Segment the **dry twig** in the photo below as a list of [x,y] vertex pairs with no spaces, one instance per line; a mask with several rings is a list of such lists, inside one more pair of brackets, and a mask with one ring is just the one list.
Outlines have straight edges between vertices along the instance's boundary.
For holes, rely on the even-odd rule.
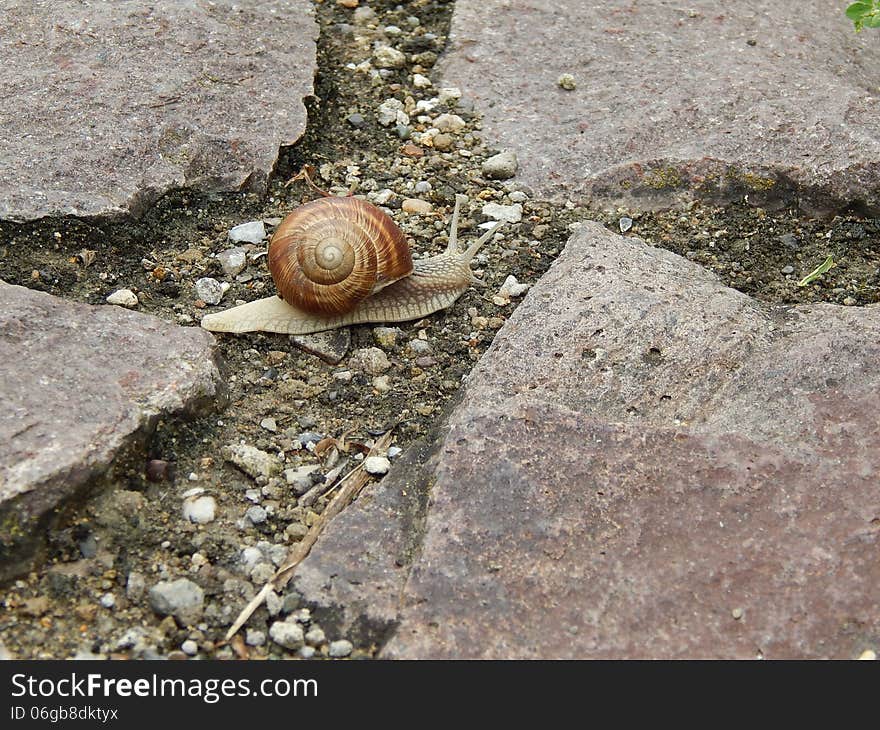
[[[329,522],[348,505],[371,478],[363,469],[363,461],[338,482],[339,491],[319,516],[304,538],[292,548],[283,564],[279,567],[275,574],[241,612],[226,634],[225,641],[229,642],[262,603],[270,592],[283,588],[288,583],[294,572],[296,567],[309,553],[320,534]],[[371,455],[387,450],[392,434],[390,430],[379,438],[371,450]]]

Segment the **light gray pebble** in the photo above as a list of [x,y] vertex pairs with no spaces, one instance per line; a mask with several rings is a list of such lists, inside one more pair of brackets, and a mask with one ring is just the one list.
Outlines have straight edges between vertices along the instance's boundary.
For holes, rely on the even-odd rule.
[[216,509],[216,502],[214,498],[210,496],[198,496],[185,499],[183,503],[182,512],[184,519],[196,524],[206,524],[211,522],[215,519]]
[[255,629],[247,628],[245,636],[245,643],[250,646],[261,646],[265,644],[266,636],[265,632]]
[[522,218],[523,209],[521,204],[505,205],[491,202],[485,204],[482,209],[482,213],[489,218],[498,221],[502,221],[510,223],[518,223]]
[[273,576],[275,572],[274,566],[265,562],[259,562],[251,569],[250,574],[251,579],[254,583],[261,584],[267,583]]
[[374,475],[384,475],[390,470],[390,462],[387,457],[377,456],[369,456],[364,461],[364,470],[368,473]]
[[629,217],[625,216],[619,219],[619,228],[621,233],[625,233],[629,231],[632,227],[633,223],[633,219]]
[[418,181],[414,186],[414,191],[417,193],[426,193],[432,191],[432,186],[430,182],[426,181]]
[[405,124],[396,124],[395,127],[395,132],[400,140],[409,140],[412,135],[412,129],[409,125]]
[[324,436],[322,433],[311,431],[303,432],[297,435],[297,439],[304,447],[308,448],[308,443],[313,445],[323,440]]
[[291,541],[298,541],[303,539],[307,535],[309,530],[307,526],[298,522],[294,522],[287,525],[285,533]]
[[794,273],[794,267],[790,265],[786,265],[786,266],[782,268],[781,273],[784,275],[789,275],[793,273]]
[[259,562],[262,557],[262,551],[255,547],[251,546],[247,546],[242,549],[240,559],[243,566],[248,572]]
[[236,276],[242,272],[246,266],[246,250],[242,247],[236,247],[224,251],[218,254],[217,258],[224,272],[229,276]]
[[283,600],[280,595],[273,591],[269,591],[266,595],[266,605],[267,611],[271,617],[275,617],[281,612],[283,604]]
[[369,195],[370,199],[377,205],[381,206],[386,205],[395,197],[395,193],[391,189],[385,188]]
[[232,463],[248,475],[254,478],[261,477],[269,478],[281,473],[281,464],[275,456],[249,445],[243,444],[229,444],[220,451],[224,459]]
[[260,426],[264,429],[273,433],[277,432],[278,428],[275,418],[268,417],[264,418],[260,421]]
[[391,364],[386,355],[381,349],[374,347],[359,349],[353,352],[349,360],[349,367],[354,370],[360,370],[373,375],[381,374],[390,368]]
[[456,87],[444,87],[439,90],[438,98],[439,104],[447,104],[451,103],[454,104],[461,98],[462,94],[461,90]]
[[189,656],[195,656],[198,652],[198,646],[197,642],[191,639],[188,639],[183,642],[180,647],[184,654],[186,654]]
[[105,301],[112,305],[122,306],[126,308],[133,308],[137,306],[139,302],[138,298],[134,292],[129,289],[120,289],[107,296]]
[[162,616],[171,615],[182,625],[196,624],[203,614],[204,592],[199,585],[186,578],[181,578],[174,581],[164,581],[157,584],[150,589],[148,595],[149,603],[154,612]]
[[314,657],[316,652],[315,648],[311,646],[304,646],[299,649],[298,655],[303,659],[310,659]]
[[380,125],[385,126],[389,126],[395,123],[405,125],[409,124],[409,116],[403,111],[404,107],[403,102],[393,97],[382,102],[377,109],[377,119]]
[[524,203],[529,197],[522,191],[517,190],[509,193],[508,197],[511,201],[515,203]]
[[353,19],[355,23],[365,25],[376,19],[376,11],[366,5],[362,5],[354,10]]
[[294,650],[298,649],[304,645],[304,633],[302,627],[294,623],[286,621],[276,621],[271,626],[269,630],[269,636],[275,643],[287,649]]
[[445,113],[440,115],[433,121],[433,125],[442,132],[448,132],[455,133],[460,131],[466,126],[464,121],[460,116],[453,114]]
[[229,230],[228,235],[229,240],[235,243],[260,243],[266,236],[265,226],[262,220],[244,223],[236,226]]
[[319,467],[318,465],[305,465],[297,468],[286,469],[284,473],[285,479],[289,485],[291,485],[293,491],[296,496],[300,496],[306,492],[314,486],[314,482],[311,476]]
[[429,354],[432,350],[431,345],[426,341],[418,339],[413,339],[407,344],[411,352],[418,355]]
[[268,515],[266,510],[260,506],[256,505],[249,508],[245,513],[245,517],[251,524],[256,525],[266,522]]
[[377,68],[392,69],[398,69],[403,68],[406,64],[406,54],[390,46],[378,46],[373,52],[373,63]]
[[257,489],[247,489],[245,492],[245,498],[250,502],[254,504],[260,504],[262,501],[262,494],[261,490]]
[[527,292],[531,285],[527,284],[521,283],[513,275],[509,275],[505,280],[499,291],[499,295],[504,296],[517,297],[521,296]]
[[209,305],[214,305],[219,304],[225,292],[228,288],[228,283],[225,288],[222,283],[211,277],[201,277],[195,283],[195,289],[197,297]]
[[314,647],[318,647],[327,641],[324,631],[320,627],[314,626],[309,629],[304,638],[307,645]]
[[110,609],[114,607],[116,601],[115,596],[111,593],[106,593],[101,597],[100,602],[101,606],[107,609]]
[[300,608],[290,614],[288,620],[295,621],[299,623],[306,624],[310,623],[311,617],[310,610],[307,608]]
[[351,642],[343,639],[331,642],[329,646],[329,656],[333,658],[341,658],[349,656],[353,650],[353,646]]
[[399,455],[402,451],[401,447],[392,446],[388,448],[387,454],[389,458],[394,458]]
[[126,585],[126,596],[132,600],[139,600],[143,594],[146,588],[146,582],[145,578],[140,572],[133,571],[128,574]]
[[513,151],[504,151],[489,158],[483,162],[481,168],[484,175],[491,179],[509,179],[515,175],[518,167],[517,157]]

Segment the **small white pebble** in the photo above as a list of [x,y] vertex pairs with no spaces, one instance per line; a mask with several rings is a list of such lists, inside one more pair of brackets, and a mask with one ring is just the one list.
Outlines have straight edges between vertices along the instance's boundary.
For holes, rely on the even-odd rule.
[[428,88],[433,85],[429,78],[421,74],[413,74],[413,85],[417,88]]
[[274,433],[277,432],[277,424],[274,418],[265,418],[261,420],[260,425],[263,429]]
[[109,609],[113,608],[115,604],[115,596],[111,593],[106,593],[101,597],[100,602],[103,607]]
[[198,650],[198,646],[197,642],[191,639],[186,639],[181,645],[181,650],[189,656],[193,656],[197,654]]
[[330,643],[329,648],[329,656],[335,658],[341,658],[349,656],[353,650],[353,646],[351,642],[347,640],[338,640]]
[[182,511],[183,518],[195,524],[206,524],[211,522],[215,519],[216,509],[216,502],[214,498],[210,496],[195,496],[184,500]]
[[260,243],[266,236],[265,226],[262,220],[258,221],[252,221],[238,225],[229,230],[228,235],[229,240],[236,243]]
[[387,457],[377,456],[366,457],[364,461],[364,470],[368,473],[374,475],[384,475],[390,470],[390,462]]
[[876,660],[877,656],[875,651],[869,649],[862,652],[859,656],[859,660]]
[[137,306],[139,302],[138,297],[129,289],[120,289],[107,296],[105,301],[110,304],[121,306],[128,308],[133,308]]
[[265,644],[266,638],[265,632],[250,628],[246,630],[245,643],[250,646],[261,646]]
[[413,213],[421,215],[429,215],[433,210],[433,206],[430,202],[418,199],[411,199],[409,198],[402,201],[402,211],[409,213]]
[[732,617],[736,620],[740,620],[742,618],[744,613],[742,608],[738,607],[733,609],[732,609],[731,613]]

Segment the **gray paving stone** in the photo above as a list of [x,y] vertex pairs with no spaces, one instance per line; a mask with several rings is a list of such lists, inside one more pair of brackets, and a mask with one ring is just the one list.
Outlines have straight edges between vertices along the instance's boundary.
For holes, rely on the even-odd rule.
[[[295,589],[316,607],[345,624],[385,626],[384,657],[854,657],[875,641],[880,629],[880,528],[880,431],[876,415],[880,410],[880,306],[857,308],[822,305],[770,308],[722,285],[714,275],[674,254],[608,232],[597,224],[585,224],[505,325],[470,377],[461,402],[434,442],[409,468],[393,469],[378,488],[350,507],[304,563]],[[401,493],[418,503],[413,511],[400,509]]]
[[49,215],[90,215],[138,214],[171,188],[190,187],[212,191],[243,190],[263,191],[281,145],[294,143],[305,130],[306,114],[302,99],[312,91],[317,31],[311,4],[305,0],[260,2],[152,3],[135,0],[87,4],[38,1],[5,5],[0,12],[0,98],[0,218],[31,219]]
[[39,292],[0,282],[0,412],[0,539],[0,577],[26,571],[42,534],[38,527],[51,517],[53,509],[99,479],[117,455],[136,442],[136,437],[150,432],[161,415],[199,409],[212,404],[218,389],[218,371],[213,359],[213,337],[199,328],[180,328],[152,316],[109,305],[95,306],[73,303]]
[[[855,34],[841,3],[813,0],[798,3],[796,13],[788,5],[737,0],[720,5],[712,0],[697,0],[683,4],[649,0],[620,7],[577,0],[537,0],[513,4],[506,0],[457,0],[453,17],[449,50],[441,60],[442,84],[456,86],[485,114],[485,137],[490,144],[515,151],[520,162],[516,180],[526,183],[540,195],[646,208],[669,205],[698,194],[725,202],[748,195],[751,202],[799,204],[810,212],[824,212],[856,200],[880,208],[880,46],[874,33]],[[563,72],[574,75],[577,87],[569,92],[556,83]]]

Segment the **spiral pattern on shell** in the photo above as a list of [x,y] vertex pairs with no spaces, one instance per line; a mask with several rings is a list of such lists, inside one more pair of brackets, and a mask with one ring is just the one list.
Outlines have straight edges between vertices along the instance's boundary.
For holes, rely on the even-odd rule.
[[398,227],[384,212],[366,201],[351,197],[325,197],[304,204],[288,215],[275,232],[270,242],[268,254],[268,266],[280,294],[284,300],[307,311],[322,314],[340,314],[348,311],[372,293],[409,274],[413,267],[411,255],[405,237]]

